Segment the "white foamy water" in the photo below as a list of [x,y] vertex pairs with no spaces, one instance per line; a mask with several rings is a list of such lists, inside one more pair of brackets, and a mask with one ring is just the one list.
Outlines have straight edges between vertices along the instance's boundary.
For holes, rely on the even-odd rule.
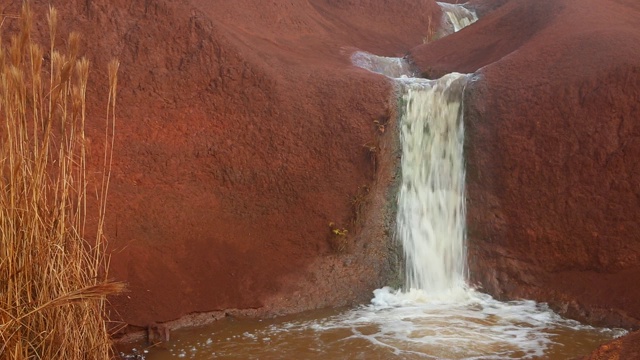
[[402,292],[387,288],[376,290],[372,305],[355,310],[312,324],[299,324],[304,327],[311,326],[318,332],[346,328],[353,334],[346,339],[363,339],[378,347],[386,348],[399,358],[468,359],[536,358],[544,356],[548,349],[560,343],[556,340],[560,333],[569,333],[582,331],[603,332],[613,335],[620,333],[610,330],[598,330],[560,317],[545,306],[529,301],[499,302],[488,295],[469,290],[461,291],[453,296],[431,296],[426,292],[418,290]]
[[211,325],[206,330],[200,329],[172,335],[172,342],[162,349],[153,349],[147,357],[151,360],[183,358],[192,359],[395,359],[513,359],[528,358],[565,359],[584,354],[602,342],[625,333],[619,330],[597,329],[561,318],[543,305],[530,301],[499,302],[487,295],[471,291],[463,291],[453,302],[451,297],[431,297],[423,291],[399,292],[389,288],[377,289],[372,304],[347,311],[319,311],[276,319],[256,320],[226,319]]

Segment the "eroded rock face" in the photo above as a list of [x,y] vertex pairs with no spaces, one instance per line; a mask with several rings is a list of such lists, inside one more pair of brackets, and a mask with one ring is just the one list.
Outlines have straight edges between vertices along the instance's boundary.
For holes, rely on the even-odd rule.
[[640,166],[637,159],[640,154],[640,66],[640,7],[635,1],[512,0],[493,11],[477,23],[444,40],[412,50],[412,57],[428,76],[453,71],[476,72],[477,76],[466,91],[468,217],[469,256],[471,280],[499,298],[525,297],[549,302],[558,310],[570,316],[596,324],[634,328],[640,327],[640,288],[635,285],[640,274]]
[[[62,45],[70,30],[80,30],[92,67],[90,88],[97,90],[90,100],[88,130],[91,141],[93,173],[102,167],[101,147],[106,100],[106,64],[113,56],[120,59],[118,118],[107,222],[112,278],[128,282],[129,292],[112,300],[114,319],[138,326],[173,320],[185,314],[231,309],[279,312],[349,304],[370,298],[370,291],[386,282],[391,268],[387,254],[389,185],[393,182],[396,139],[390,129],[395,120],[392,84],[385,78],[351,66],[348,56],[355,48],[387,56],[398,56],[425,39],[429,17],[440,18],[440,10],[433,0],[291,1],[224,1],[174,0],[148,1],[100,0],[96,1],[52,1],[61,15],[58,43]],[[45,4],[32,4],[39,17],[34,34],[46,44]],[[328,223],[349,231],[345,247],[337,243]],[[20,5],[18,1],[0,7],[3,13],[17,13]]]

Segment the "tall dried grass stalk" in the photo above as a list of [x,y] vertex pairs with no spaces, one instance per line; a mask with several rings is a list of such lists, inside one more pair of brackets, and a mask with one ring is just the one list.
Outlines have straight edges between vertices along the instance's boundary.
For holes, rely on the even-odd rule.
[[106,280],[108,261],[103,230],[112,155],[118,61],[109,64],[110,89],[107,101],[107,117],[103,176],[99,187],[97,231],[95,240],[85,241],[87,210],[87,154],[85,133],[87,81],[90,63],[79,55],[79,34],[71,33],[65,53],[54,47],[57,27],[57,13],[52,7],[47,17],[51,39],[48,51],[49,67],[44,65],[45,50],[31,39],[33,19],[29,6],[25,3],[20,17],[21,31],[10,38],[8,44],[0,39],[0,329],[0,359],[109,359],[112,355],[110,337],[106,326],[105,307],[106,295],[121,291],[123,285]]

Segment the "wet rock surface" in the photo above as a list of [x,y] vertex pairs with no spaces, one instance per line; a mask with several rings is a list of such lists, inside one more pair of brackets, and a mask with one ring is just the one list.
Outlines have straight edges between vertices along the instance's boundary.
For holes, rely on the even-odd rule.
[[636,160],[640,154],[640,107],[640,69],[636,60],[640,58],[640,9],[634,1],[529,1],[511,0],[491,11],[477,23],[446,39],[413,49],[410,54],[427,77],[453,71],[476,72],[476,78],[466,90],[468,224],[470,274],[474,283],[499,298],[530,298],[546,302],[565,315],[599,325],[638,328],[640,324],[640,288],[634,285],[640,273],[640,168]]
[[634,359],[640,359],[640,332],[636,332],[602,345],[596,350],[589,355],[581,359],[583,360],[611,360]]

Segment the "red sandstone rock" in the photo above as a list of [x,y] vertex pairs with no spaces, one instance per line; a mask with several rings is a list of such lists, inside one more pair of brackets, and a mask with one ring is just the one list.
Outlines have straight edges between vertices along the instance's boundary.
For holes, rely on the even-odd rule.
[[568,315],[594,324],[640,328],[640,287],[636,286],[640,273],[640,167],[637,160],[640,155],[640,65],[640,4],[631,0],[538,0],[512,0],[493,11],[477,23],[445,39],[413,49],[410,54],[425,73],[436,76],[450,71],[477,72],[477,78],[466,91],[468,211],[470,271],[473,281],[500,298],[530,298],[550,302],[555,309]]
[[[192,313],[231,308],[295,311],[362,300],[387,277],[385,220],[388,185],[394,175],[394,134],[380,134],[373,120],[394,122],[389,83],[383,78],[349,66],[348,49],[359,48],[383,55],[400,55],[423,40],[429,17],[440,16],[433,2],[371,1],[183,1],[133,2],[103,0],[58,2],[65,29],[81,29],[93,64],[91,85],[106,96],[104,64],[113,56],[121,59],[119,119],[108,224],[113,276],[129,283],[130,293],[112,300],[115,309],[126,323],[142,326]],[[501,298],[529,297],[548,302],[568,315],[605,325],[638,326],[640,317],[640,291],[635,285],[640,274],[638,154],[640,150],[638,99],[640,94],[638,3],[631,0],[543,0],[477,1],[475,5],[486,15],[480,22],[447,38],[411,51],[416,63],[432,77],[451,71],[476,72],[482,77],[470,87],[467,98],[470,262],[473,279]],[[349,253],[337,256],[332,249],[329,221],[348,228],[354,235]],[[99,154],[104,99],[92,99],[89,107],[94,154]],[[370,187],[368,214],[359,226],[352,226],[352,199],[364,184]],[[380,146],[376,168],[365,145]],[[3,14],[17,11],[17,2],[1,8]],[[39,21],[37,31],[42,35],[47,27]]]
[[[473,9],[476,13],[478,17],[484,17],[491,12],[497,9],[503,5],[512,0],[471,0],[465,3],[468,8]],[[457,3],[461,3],[454,1],[446,1],[444,2]]]
[[[61,14],[60,45],[72,28],[82,33],[87,54],[93,62],[90,87],[97,90],[89,101],[89,134],[92,140],[93,172],[101,167],[101,139],[106,93],[105,66],[112,56],[120,59],[117,135],[107,222],[112,277],[128,282],[129,293],[112,299],[114,318],[138,326],[175,319],[186,314],[231,309],[292,312],[318,307],[345,305],[370,298],[372,289],[383,285],[389,275],[388,244],[388,186],[395,173],[395,135],[389,131],[381,134],[375,121],[393,126],[395,105],[389,80],[350,65],[349,54],[354,47],[383,55],[402,55],[425,38],[429,17],[440,18],[439,8],[433,0],[407,1],[392,0],[228,1],[171,0],[149,1],[100,0],[96,1],[52,1]],[[346,254],[335,254],[329,222],[350,230]],[[371,209],[354,224],[353,200],[365,186],[371,190],[360,202]],[[36,36],[46,40],[45,4],[32,4],[40,19],[36,25]],[[0,6],[2,14],[17,13],[20,1]]]
[[635,332],[633,333],[621,338],[602,345],[596,350],[588,356],[581,359],[584,360],[611,360],[640,359],[640,332]]

